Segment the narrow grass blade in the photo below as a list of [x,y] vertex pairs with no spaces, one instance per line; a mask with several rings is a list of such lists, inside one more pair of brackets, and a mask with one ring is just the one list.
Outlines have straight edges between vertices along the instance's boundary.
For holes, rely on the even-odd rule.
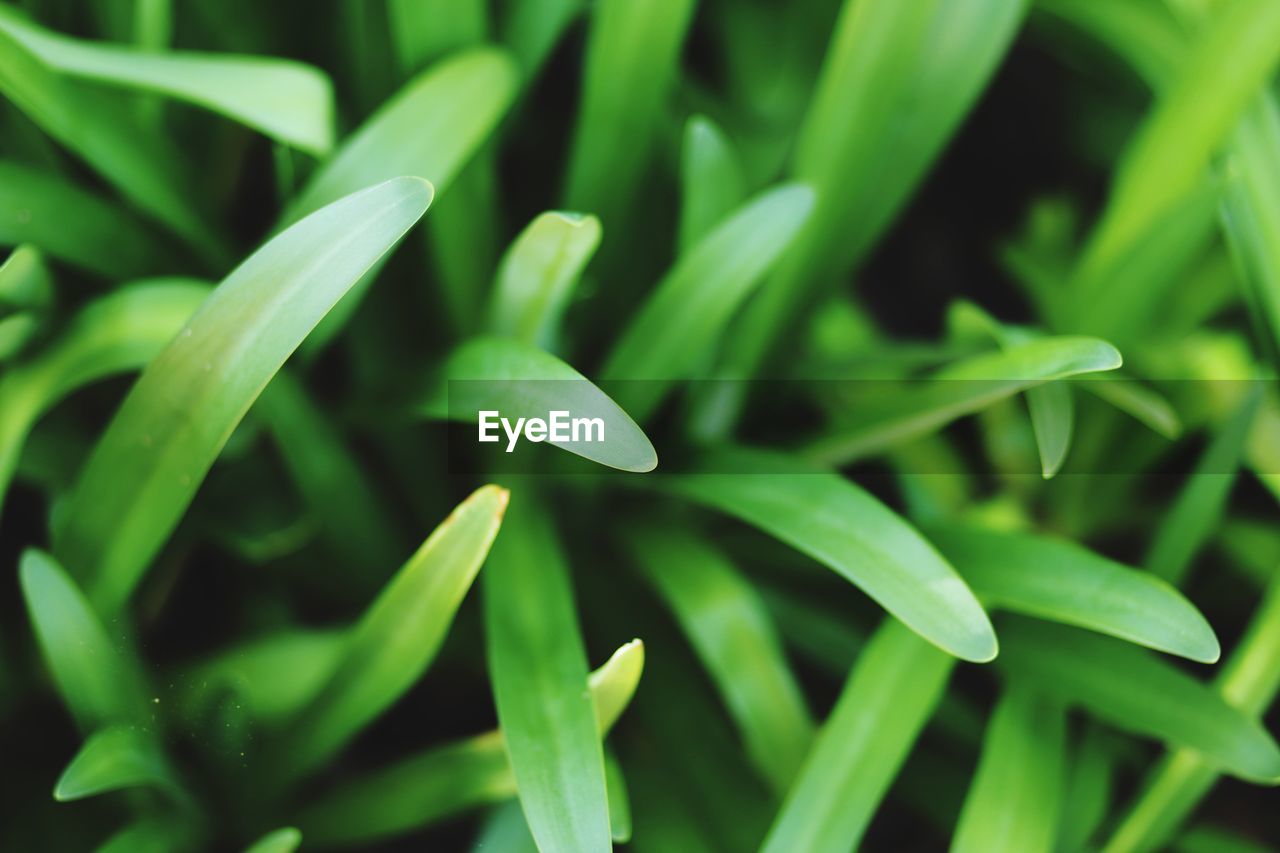
[[674,81],[679,55],[694,10],[694,0],[604,0],[591,7],[591,19],[586,48],[580,102],[565,186],[566,207],[596,213],[607,228],[623,230],[626,209],[646,167],[665,99]]
[[192,280],[172,279],[132,284],[89,304],[71,320],[62,336],[42,351],[6,370],[0,378],[0,506],[28,435],[38,418],[66,395],[101,378],[143,367],[171,341],[211,292],[207,285]]
[[681,160],[681,204],[677,245],[678,252],[682,253],[690,249],[714,226],[746,199],[746,182],[737,156],[724,132],[709,118],[697,114],[686,123]]
[[1105,376],[1092,377],[1076,381],[1075,387],[1088,391],[1118,409],[1127,413],[1160,435],[1171,440],[1178,438],[1182,430],[1181,420],[1169,402],[1156,392],[1133,380],[1109,374]]
[[1062,813],[1062,794],[1065,766],[1065,716],[1060,703],[1046,700],[1015,685],[1007,689],[995,709],[985,737],[982,754],[950,848],[955,853],[1049,853],[1055,849],[1057,825]]
[[812,209],[815,196],[809,187],[791,184],[770,189],[750,199],[678,259],[674,267],[664,276],[614,347],[601,373],[609,379],[646,380],[627,386],[625,406],[642,422],[650,417],[673,382],[689,379],[713,351],[730,319],[793,240]]
[[699,463],[707,472],[660,478],[657,485],[668,491],[735,516],[816,559],[862,589],[883,607],[927,640],[961,659],[984,662],[995,658],[997,640],[985,612],[959,575],[914,528],[857,485],[830,471],[810,467],[781,454],[760,450],[737,448],[708,452]]
[[245,853],[293,853],[302,843],[302,833],[294,827],[285,827],[270,832],[245,849]]
[[182,788],[159,749],[153,733],[130,726],[111,726],[90,736],[59,778],[53,792],[54,799],[61,801],[71,801],[127,788],[152,787],[183,797]]
[[381,258],[423,214],[431,199],[431,185],[417,178],[400,178],[354,194],[325,208],[268,242],[225,279],[178,336],[144,371],[91,456],[69,501],[63,527],[55,532],[56,552],[81,580],[101,613],[119,611],[185,510],[228,437],[266,384],[307,334],[367,269]]
[[1225,510],[1262,397],[1260,387],[1250,389],[1236,410],[1217,432],[1167,514],[1160,523],[1143,564],[1153,573],[1176,585],[1182,584],[1196,556],[1217,529]]
[[861,260],[901,210],[990,80],[1021,24],[1028,5],[1027,0],[990,0],[961,4],[940,0],[902,4],[872,4],[846,0],[836,21],[816,89],[797,134],[789,177],[812,185],[820,202],[803,234],[736,325],[725,360],[728,374],[751,378],[814,295],[815,288],[846,273]]
[[515,508],[503,537],[498,543],[484,581],[485,619],[489,665],[497,712],[526,818],[541,849],[587,851],[611,849],[606,787],[599,729],[589,691],[585,651],[576,619],[569,573],[549,519],[543,514],[531,493]]
[[90,193],[57,177],[13,161],[0,160],[0,244],[31,243],[49,256],[111,279],[126,279],[146,274],[171,261],[174,253],[136,218],[113,203]]
[[286,370],[275,376],[258,401],[256,409],[271,430],[282,458],[307,506],[316,517],[323,536],[349,567],[358,568],[368,581],[381,582],[385,577],[367,566],[394,566],[400,557],[397,546],[400,539],[391,523],[380,496],[345,445],[341,435],[312,401],[305,388]]
[[1091,238],[1078,273],[1078,280],[1086,283],[1094,270],[1105,264],[1143,234],[1148,226],[1193,188],[1205,172],[1212,154],[1220,147],[1252,99],[1257,96],[1280,60],[1280,9],[1266,0],[1240,0],[1224,4],[1181,62],[1177,77],[1163,94],[1124,155],[1105,214]]
[[588,6],[583,0],[514,0],[506,4],[500,30],[502,43],[509,48],[517,61],[526,80],[534,78],[565,31]]
[[432,66],[409,82],[340,145],[289,207],[282,222],[287,225],[359,189],[403,175],[425,177],[441,194],[507,110],[514,92],[515,74],[510,59],[500,51],[483,47],[461,53]]
[[984,531],[977,528],[953,525],[925,528],[930,540],[949,558],[985,605],[1082,627],[1204,663],[1217,662],[1221,649],[1212,628],[1192,603],[1165,581],[1104,558],[1071,542],[1026,534]]
[[932,381],[913,386],[909,392],[884,396],[861,408],[848,424],[808,445],[804,455],[828,464],[843,464],[881,452],[885,449],[935,431],[962,416],[972,414],[1010,396],[1047,382],[1083,374],[1116,369],[1123,363],[1119,351],[1103,340],[1075,337],[1051,337],[1032,341],[1005,351],[974,356],[933,374]]
[[601,238],[601,224],[595,216],[551,211],[540,214],[525,228],[507,250],[500,264],[488,313],[488,331],[549,350],[555,349],[558,343],[561,320],[582,271],[594,254]]
[[23,594],[41,652],[64,702],[82,730],[88,731],[105,723],[138,720],[143,703],[141,682],[135,665],[110,636],[75,584],[52,558],[40,551],[28,550],[23,554],[20,565],[20,578]]
[[[307,806],[298,821],[310,843],[325,845],[364,843],[417,829],[473,809],[516,797],[516,780],[507,757],[502,731],[498,730],[440,746],[400,760],[388,768],[347,781],[340,789]],[[634,694],[643,668],[644,650],[640,641],[633,641],[618,649],[605,665],[593,672],[587,680],[600,734],[605,736]]]
[[181,52],[153,53],[114,44],[78,40],[45,29],[8,10],[0,14],[0,28],[51,68],[74,77],[165,95],[203,106],[260,131],[274,139],[316,155],[324,155],[332,144],[333,104],[332,87],[326,75],[311,66],[283,59]]
[[896,621],[889,618],[874,634],[859,657],[834,708],[822,728],[761,849],[763,853],[847,851],[857,847],[867,827],[945,689],[955,659],[939,652]]
[[551,411],[568,411],[573,418],[599,418],[604,422],[604,441],[572,440],[547,440],[550,444],[600,464],[620,470],[641,473],[653,470],[658,462],[656,451],[643,431],[622,408],[592,382],[554,356],[526,344],[499,338],[478,338],[463,345],[450,356],[443,372],[449,379],[418,407],[420,413],[434,417],[447,417],[477,424],[480,411],[496,411],[514,423],[516,418],[547,418]]
[[405,73],[413,73],[445,53],[483,41],[486,33],[488,14],[485,3],[480,0],[387,0],[388,23],[399,66]]
[[0,30],[0,91],[50,136],[76,153],[136,205],[201,251],[207,261],[220,261],[225,252],[218,239],[211,235],[203,214],[195,209],[177,150],[166,138],[145,131],[134,119],[131,102],[121,95],[100,91],[57,74],[8,33]]
[[753,764],[777,792],[788,788],[813,739],[814,727],[800,688],[791,672],[765,607],[753,588],[722,553],[687,530],[670,524],[637,528],[626,538],[638,567],[669,606],[712,679],[737,726]]
[[1131,645],[1076,629],[1012,618],[1001,622],[1002,664],[1019,677],[1068,703],[1081,706],[1095,716],[1123,730],[1195,750],[1226,772],[1248,781],[1268,783],[1280,782],[1280,748],[1258,721],[1224,701],[1214,690],[1174,667]]
[[40,252],[32,246],[24,244],[17,247],[0,266],[0,363],[8,361],[19,355],[36,336],[48,319],[54,296],[52,278]]
[[[1164,758],[1144,784],[1143,790],[1117,827],[1104,849],[1105,853],[1130,853],[1158,848],[1166,844],[1209,792],[1219,777],[1219,769],[1202,755],[1187,749],[1179,749]],[[1225,700],[1253,718],[1266,713],[1280,691],[1280,575],[1276,575],[1238,645],[1220,672],[1215,686]]]
[[632,834],[632,820],[629,796],[621,764],[611,751],[605,750],[605,772],[610,824],[611,840],[618,844],[624,844],[630,841]]
[[283,733],[277,753],[290,769],[288,775],[300,776],[321,765],[416,682],[432,662],[449,629],[455,613],[478,572],[498,532],[508,500],[508,492],[495,486],[484,486],[461,504],[431,535],[389,583],[352,630],[324,687]]
[[1094,849],[1093,840],[1112,807],[1113,793],[1114,758],[1105,734],[1096,724],[1088,724],[1073,745],[1063,796],[1062,815],[1068,818],[1059,822],[1059,849],[1072,850]]

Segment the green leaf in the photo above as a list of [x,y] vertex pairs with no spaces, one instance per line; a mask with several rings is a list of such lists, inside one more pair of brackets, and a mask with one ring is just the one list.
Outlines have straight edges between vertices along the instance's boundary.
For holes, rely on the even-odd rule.
[[681,48],[693,15],[694,0],[604,0],[593,5],[585,53],[580,100],[565,186],[566,207],[597,214],[607,228],[622,230],[627,209],[647,164],[665,101],[673,85]]
[[[1219,777],[1219,768],[1199,753],[1186,749],[1179,749],[1165,756],[1148,777],[1139,796],[1116,828],[1105,849],[1109,853],[1154,849],[1165,845],[1213,788]],[[1217,690],[1226,701],[1252,717],[1264,714],[1280,691],[1280,575],[1275,575],[1238,645],[1220,671],[1216,683]]]
[[1074,625],[1205,663],[1217,662],[1221,648],[1211,627],[1193,604],[1164,580],[1111,561],[1071,542],[1026,534],[985,531],[975,528],[954,525],[925,528],[929,537],[954,564],[985,605]]
[[863,590],[888,611],[933,644],[962,659],[985,663],[997,654],[997,640],[985,612],[959,575],[914,528],[857,485],[830,471],[811,467],[784,455],[762,450],[734,448],[704,452],[693,473],[660,478],[657,485],[668,491],[738,517],[821,562]]
[[117,832],[96,848],[95,853],[168,853],[190,843],[191,833],[187,827],[171,818],[156,818],[150,817],[135,821]]
[[385,254],[422,215],[431,199],[431,185],[417,178],[402,178],[356,193],[319,211],[271,240],[225,278],[178,336],[145,370],[95,449],[69,501],[64,524],[55,533],[56,552],[83,583],[100,612],[115,613],[125,604],[150,562],[181,517],[225,442],[266,384],[307,334],[366,270]]
[[1169,511],[1160,522],[1144,563],[1152,573],[1176,585],[1182,584],[1197,554],[1215,532],[1223,516],[1262,397],[1260,387],[1256,382],[1230,417],[1216,433]]
[[207,285],[193,280],[160,279],[128,285],[89,304],[71,320],[61,337],[38,354],[7,369],[0,378],[0,506],[15,471],[24,444],[36,420],[59,401],[81,387],[111,375],[137,369],[148,363],[179,331],[210,293]]
[[1004,351],[977,355],[956,363],[932,375],[931,380],[912,384],[907,392],[883,395],[861,407],[847,424],[808,445],[805,455],[828,464],[846,464],[935,431],[957,418],[980,411],[998,401],[1044,383],[1077,375],[1119,368],[1123,358],[1112,345],[1098,339],[1066,336],[1038,339]]
[[622,408],[592,382],[553,355],[517,341],[498,338],[479,338],[462,345],[448,358],[443,373],[446,378],[417,408],[419,413],[430,417],[445,417],[478,425],[479,411],[496,411],[515,424],[517,418],[546,418],[551,411],[568,411],[573,418],[601,418],[604,423],[604,441],[551,441],[547,443],[603,465],[623,471],[648,472],[658,465],[657,453],[643,431]]
[[[353,844],[405,833],[468,810],[516,797],[517,789],[501,731],[497,730],[439,746],[401,760],[387,768],[343,782],[342,787],[307,807],[299,821],[309,840],[319,844]],[[644,647],[637,639],[619,648],[604,666],[591,673],[588,683],[601,736],[606,735],[635,692],[643,666]]]
[[1019,29],[1028,4],[1025,0],[983,0],[967,3],[932,0],[924,2],[871,4],[846,0],[835,23],[819,79],[796,138],[789,177],[813,186],[819,201],[809,224],[737,325],[725,358],[726,370],[732,376],[752,377],[822,284],[841,279],[858,264],[896,218],[986,86]]
[[451,625],[454,616],[497,535],[508,500],[507,490],[487,485],[469,496],[426,540],[370,606],[348,636],[325,684],[283,733],[277,754],[288,766],[288,776],[300,776],[321,765],[411,687],[432,663]]
[[507,250],[500,264],[488,313],[488,330],[496,335],[509,336],[526,343],[550,350],[557,345],[561,321],[583,269],[593,256],[601,238],[601,224],[595,216],[551,211],[540,214],[524,229]]
[[5,362],[20,354],[39,332],[42,325],[46,323],[53,301],[53,286],[49,271],[39,251],[32,246],[23,244],[17,247],[0,266],[0,362]]
[[1181,421],[1171,405],[1157,393],[1135,381],[1112,374],[1106,374],[1079,380],[1075,383],[1076,387],[1086,390],[1118,409],[1122,410],[1164,437],[1172,440],[1178,438],[1182,429]]
[[681,159],[681,203],[677,247],[680,253],[689,250],[714,226],[746,199],[746,185],[741,166],[728,138],[714,122],[705,116],[695,115],[686,122]]
[[412,73],[444,53],[480,42],[485,38],[487,27],[487,11],[483,0],[388,0],[387,13],[390,32],[400,68],[405,72]]
[[1211,688],[1165,662],[1129,644],[1076,629],[1010,617],[1001,623],[1002,648],[1001,663],[1017,676],[1070,704],[1082,706],[1095,716],[1123,730],[1198,751],[1225,771],[1245,780],[1270,783],[1280,781],[1280,747],[1257,721],[1226,702]]
[[502,43],[509,47],[517,61],[526,80],[533,79],[561,37],[575,19],[586,7],[584,0],[512,0],[504,5],[505,14],[501,27]]
[[612,849],[600,732],[587,683],[588,675],[585,651],[575,616],[569,571],[550,522],[531,493],[513,509],[504,537],[497,543],[484,583],[485,620],[489,666],[497,712],[525,816],[540,849],[586,851]]
[[920,639],[901,624],[890,618],[875,632],[855,664],[835,706],[821,730],[764,843],[761,853],[825,853],[855,849],[943,692],[955,660]]
[[462,52],[428,68],[408,83],[344,141],[288,208],[282,222],[287,225],[359,189],[403,175],[425,177],[441,195],[481,142],[487,138],[510,104],[515,89],[515,73],[510,59],[503,52],[488,47]]
[[52,69],[72,76],[117,86],[162,94],[209,108],[278,140],[316,155],[324,155],[332,144],[333,104],[332,88],[327,76],[312,66],[276,58],[178,52],[152,53],[113,44],[77,40],[40,27],[5,9],[0,15],[0,28]]
[[1065,763],[1065,716],[1059,703],[1045,700],[1015,685],[1004,692],[992,716],[973,783],[967,796],[950,849],[956,853],[1038,853],[1051,853],[1055,848],[1057,826],[1061,813]]
[[667,524],[634,527],[626,538],[638,567],[671,609],[716,686],[738,728],[754,765],[776,790],[785,792],[813,739],[814,727],[802,694],[790,670],[767,611],[752,586],[721,552],[678,525]]
[[1106,211],[1092,236],[1077,273],[1077,280],[1087,282],[1095,272],[1141,237],[1153,222],[1194,189],[1210,161],[1253,98],[1258,95],[1280,61],[1280,8],[1266,0],[1242,0],[1224,5],[1179,64],[1177,78],[1171,82],[1125,152]]
[[605,771],[611,839],[615,843],[624,844],[630,841],[632,834],[632,823],[630,801],[621,764],[611,751],[605,750]]
[[730,319],[793,240],[814,206],[813,191],[806,186],[790,184],[767,190],[749,200],[683,254],[656,287],[615,345],[601,372],[608,379],[643,380],[625,386],[624,404],[643,423],[654,411],[673,382],[690,379],[714,349]]
[[143,704],[141,683],[137,669],[130,658],[109,635],[75,584],[52,558],[40,551],[27,549],[20,560],[20,579],[23,594],[40,649],[59,693],[81,729],[87,731],[106,723],[138,719]]
[[293,853],[300,845],[302,841],[302,833],[294,827],[285,827],[270,832],[245,849],[245,853]]
[[154,733],[129,726],[111,726],[90,736],[59,778],[53,792],[54,799],[61,801],[72,801],[116,790],[147,786],[184,796],[156,742]]
[[132,102],[123,96],[65,78],[51,69],[10,35],[0,29],[0,91],[45,132],[80,156],[128,199],[202,252],[206,260],[220,262],[225,251],[217,238],[210,234],[203,215],[194,206],[178,151],[167,138],[144,129],[133,117]]
[[172,261],[173,251],[150,233],[138,219],[109,200],[103,199],[59,178],[13,161],[0,161],[0,244],[30,243],[51,257],[112,279],[136,277]]

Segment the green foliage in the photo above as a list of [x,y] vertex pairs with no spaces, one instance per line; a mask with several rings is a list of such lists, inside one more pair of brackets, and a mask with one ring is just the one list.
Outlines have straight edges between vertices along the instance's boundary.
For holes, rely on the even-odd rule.
[[[0,0],[0,556],[17,577],[0,588],[0,849],[134,851],[365,849],[844,851],[861,848],[1074,853],[1274,849],[1280,842],[1263,787],[1280,784],[1275,705],[1280,683],[1280,118],[1280,7],[1272,0],[369,0],[332,5],[204,0]],[[606,440],[475,441],[480,410],[506,418],[602,418]]]

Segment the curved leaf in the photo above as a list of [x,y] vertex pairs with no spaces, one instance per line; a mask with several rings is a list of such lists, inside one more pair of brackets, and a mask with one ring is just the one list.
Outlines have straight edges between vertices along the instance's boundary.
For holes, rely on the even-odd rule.
[[814,193],[808,186],[792,184],[776,187],[751,198],[679,257],[632,320],[606,361],[600,375],[610,379],[643,380],[620,388],[626,406],[642,423],[652,414],[673,382],[690,378],[715,347],[730,319],[795,237],[813,209]]
[[114,726],[94,733],[84,744],[57,781],[53,794],[58,801],[72,801],[116,790],[146,786],[162,789],[183,797],[182,788],[173,775],[155,740],[154,734],[132,727]]
[[126,602],[150,561],[179,520],[225,442],[263,388],[301,341],[362,274],[395,244],[426,210],[433,190],[419,178],[400,178],[352,195],[321,210],[269,241],[224,280],[171,344],[148,367],[129,394],[84,469],[55,538],[56,552],[84,583],[90,597],[102,612],[115,612]]
[[1018,676],[1068,704],[1078,705],[1120,729],[1196,750],[1228,772],[1245,780],[1270,783],[1280,782],[1280,748],[1258,721],[1228,703],[1206,685],[1144,651],[1128,644],[1075,629],[1010,617],[1002,622],[1003,651],[1000,663]]
[[984,662],[996,657],[997,641],[986,614],[961,577],[915,529],[868,493],[837,474],[806,465],[781,454],[756,449],[734,448],[710,451],[701,455],[694,473],[658,478],[660,488],[738,517],[816,559],[849,580],[924,638],[961,659]]
[[1192,603],[1167,582],[1105,558],[1070,542],[1026,534],[985,531],[967,526],[926,527],[930,539],[948,557],[986,605],[1079,626],[1204,663],[1217,662],[1221,648],[1212,628]]
[[245,853],[293,853],[300,845],[302,841],[302,833],[294,827],[285,827],[273,831],[262,837],[245,850]]
[[40,27],[5,9],[0,12],[0,27],[48,66],[69,75],[109,84],[163,94],[212,109],[280,141],[319,156],[332,146],[333,102],[332,88],[327,76],[314,67],[284,59],[184,52],[152,53],[117,45],[77,40]]
[[501,525],[509,492],[492,485],[477,490],[438,526],[383,590],[347,637],[325,685],[288,726],[276,751],[288,768],[288,775],[303,775],[324,762],[413,685],[433,661],[451,625],[455,613],[485,559]]
[[444,417],[477,424],[480,411],[497,411],[513,422],[518,418],[546,418],[553,409],[567,411],[575,418],[601,418],[604,423],[604,441],[551,441],[546,442],[584,458],[622,471],[647,472],[658,466],[657,454],[644,432],[621,407],[593,383],[558,358],[534,347],[512,340],[497,338],[479,338],[462,345],[450,356],[443,371],[448,380],[418,407],[420,413],[433,417]]
[[684,253],[726,216],[743,202],[746,196],[745,178],[731,143],[720,128],[707,116],[695,115],[686,122],[681,158],[681,204],[677,245],[679,253]]

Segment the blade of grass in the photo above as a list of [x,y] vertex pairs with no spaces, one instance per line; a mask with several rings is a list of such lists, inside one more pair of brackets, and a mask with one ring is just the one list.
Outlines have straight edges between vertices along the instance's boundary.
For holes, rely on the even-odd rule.
[[1148,653],[1122,642],[1071,628],[1010,617],[1000,623],[1003,642],[1001,662],[1012,673],[1069,704],[1082,706],[1095,716],[1124,731],[1152,737],[1199,752],[1223,770],[1245,780],[1267,783],[1280,782],[1280,748],[1258,721],[1228,703],[1206,685]]
[[[1136,801],[1116,828],[1104,849],[1105,853],[1121,853],[1158,848],[1166,844],[1209,792],[1219,777],[1220,769],[1202,755],[1187,749],[1178,749],[1164,758],[1146,782]],[[1248,626],[1244,636],[1220,672],[1215,687],[1226,701],[1252,718],[1260,717],[1274,701],[1280,689],[1280,575],[1276,575]]]
[[135,662],[112,639],[75,584],[52,558],[39,550],[26,550],[20,560],[20,580],[23,594],[41,652],[59,693],[80,728],[85,732],[109,722],[139,721],[143,705],[141,680]]
[[509,493],[495,486],[484,486],[457,507],[397,573],[351,631],[324,686],[282,733],[277,753],[288,766],[287,776],[297,778],[320,766],[412,686],[430,666],[446,636],[455,613],[485,559],[501,525]]
[[40,27],[9,10],[0,10],[0,28],[52,69],[68,75],[102,83],[166,95],[209,108],[284,143],[320,157],[332,146],[333,104],[332,87],[326,75],[310,65],[271,57],[255,57],[183,52],[153,53],[119,45],[75,39]]
[[356,193],[319,211],[271,240],[225,278],[178,336],[144,371],[93,452],[69,501],[64,524],[55,531],[56,552],[83,583],[100,612],[116,613],[124,604],[187,507],[225,442],[266,384],[307,334],[367,269],[386,253],[423,214],[431,199],[431,185],[417,178],[401,178]]
[[594,462],[623,471],[648,472],[658,466],[657,454],[646,435],[624,410],[592,382],[553,355],[516,341],[498,338],[478,338],[463,345],[449,357],[443,373],[448,379],[415,408],[419,414],[477,423],[479,411],[498,411],[508,419],[536,417],[544,418],[553,410],[569,411],[574,418],[600,418],[604,423],[604,441],[552,441],[548,443]]
[[791,672],[764,605],[753,588],[721,552],[678,525],[632,527],[626,539],[641,572],[670,607],[715,684],[736,725],[755,767],[777,792],[786,792],[813,739],[814,726],[800,689]]
[[245,849],[245,853],[292,853],[301,845],[302,836],[299,830],[293,827],[285,827],[270,832]]
[[860,655],[835,706],[821,730],[762,847],[762,853],[845,851],[856,848],[888,789],[913,746],[944,689],[955,660],[926,643],[897,621],[888,618],[873,635]]
[[0,244],[31,243],[49,256],[111,279],[125,279],[140,276],[172,262],[173,252],[132,215],[112,202],[92,194],[51,174],[8,160],[0,160],[0,207],[5,213],[0,219]]
[[488,13],[482,0],[388,0],[387,11],[391,35],[399,66],[403,72],[413,73],[445,53],[482,41],[486,34]]
[[[400,760],[387,768],[345,782],[340,789],[322,797],[304,809],[298,821],[310,843],[324,846],[363,843],[408,832],[472,809],[516,797],[516,780],[507,757],[502,731],[496,730],[439,746]],[[601,736],[606,735],[633,696],[643,667],[644,647],[638,640],[620,647],[607,663],[592,673],[587,682]]]
[[997,641],[985,612],[959,575],[914,528],[857,485],[830,471],[816,468],[772,451],[734,448],[706,452],[698,462],[702,472],[659,478],[657,485],[664,490],[733,515],[821,562],[863,590],[879,604],[931,643],[962,659],[984,663],[996,657]]
[[927,536],[954,564],[985,605],[1086,628],[1204,663],[1215,663],[1220,655],[1220,645],[1211,627],[1195,606],[1167,582],[1100,556],[1071,542],[1027,534],[996,532],[958,525],[926,527]]
[[981,757],[950,848],[955,853],[1030,853],[1054,851],[1061,810],[1065,755],[1065,717],[1061,705],[1014,685],[1005,691],[995,709],[984,740]]
[[677,242],[677,251],[682,254],[690,249],[714,226],[746,199],[746,181],[736,155],[725,133],[707,116],[695,115],[686,122],[681,159],[681,204]]
[[690,377],[714,349],[730,319],[793,240],[812,210],[814,198],[811,188],[795,184],[778,186],[749,199],[680,258],[657,286],[612,349],[601,374],[610,379],[646,380],[625,386],[624,404],[642,423],[652,415],[673,383]]
[[1262,397],[1260,384],[1255,382],[1235,411],[1216,433],[1168,512],[1159,523],[1144,562],[1149,571],[1175,585],[1183,584],[1197,554],[1213,535],[1225,513],[1226,507]]
[[1162,436],[1171,440],[1178,438],[1182,430],[1182,424],[1176,412],[1167,400],[1154,391],[1134,380],[1122,378],[1112,374],[1077,380],[1074,385],[1091,393],[1118,409],[1128,414]]
[[126,788],[153,787],[182,799],[186,795],[159,749],[152,733],[129,726],[110,726],[90,736],[59,778],[53,792],[54,799],[64,802],[76,800]]
[[488,312],[488,331],[494,334],[512,337],[524,343],[550,350],[557,348],[561,321],[582,271],[595,253],[601,238],[601,224],[595,216],[551,211],[540,214],[524,229],[507,250],[500,263]]
[[7,33],[0,31],[0,91],[47,133],[86,161],[124,196],[200,251],[207,262],[221,262],[226,250],[210,231],[203,214],[194,209],[193,200],[200,197],[190,192],[177,149],[167,138],[145,131],[133,118],[130,101],[122,95],[81,84],[57,74]]
[[513,512],[504,537],[498,543],[484,581],[485,620],[489,666],[499,722],[503,732],[522,807],[540,849],[587,851],[612,849],[600,732],[587,686],[588,673],[584,648],[575,615],[569,571],[550,522],[531,493]]
[[15,471],[27,436],[40,416],[66,396],[85,385],[111,375],[137,369],[148,363],[178,332],[209,294],[209,286],[193,280],[155,280],[126,286],[89,304],[71,320],[61,337],[39,353],[7,369],[0,379],[0,506]]
[[603,0],[592,7],[583,68],[580,102],[565,184],[565,207],[595,213],[608,228],[625,233],[626,211],[647,163],[663,105],[675,78],[679,55],[696,4],[691,0]]
[[1042,338],[1005,351],[975,355],[934,373],[931,379],[909,393],[886,395],[862,407],[848,423],[807,445],[804,455],[827,464],[840,466],[934,431],[960,417],[978,412],[998,401],[1044,383],[1082,374],[1117,369],[1123,361],[1118,350],[1097,338],[1063,337]]
[[622,766],[611,750],[605,749],[605,773],[611,836],[611,840],[617,844],[624,844],[630,841],[632,834],[632,823],[630,801]]
[[526,80],[533,80],[565,31],[586,7],[584,0],[513,0],[503,6],[505,14],[500,25],[501,41],[509,48],[516,59]]
[[39,333],[47,321],[54,297],[52,278],[40,252],[32,246],[24,244],[17,247],[0,266],[0,362],[6,362],[21,354],[23,350]]

